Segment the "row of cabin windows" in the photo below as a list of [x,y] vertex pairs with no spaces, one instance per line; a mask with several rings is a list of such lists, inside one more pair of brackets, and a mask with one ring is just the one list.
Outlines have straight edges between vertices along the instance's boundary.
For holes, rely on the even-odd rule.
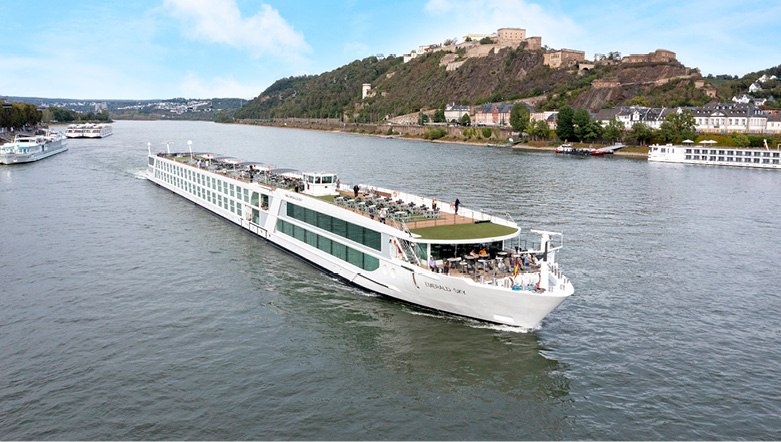
[[234,198],[242,199],[249,204],[249,193],[247,189],[243,189],[239,186],[224,180],[219,179],[199,173],[191,169],[169,163],[162,163],[161,168],[165,171],[174,175],[207,187],[211,187],[212,189]]
[[[685,159],[690,160],[701,160],[716,161],[737,162],[754,163],[771,164],[771,160],[772,159],[766,158],[737,158],[720,156],[694,155],[685,155]],[[772,164],[780,164],[781,160],[777,159],[773,159]]]
[[361,252],[350,247],[317,234],[294,224],[278,219],[277,222],[277,231],[317,248],[335,257],[367,271],[373,271],[379,268],[379,259]]
[[[686,154],[706,154],[710,153],[712,155],[716,154],[720,155],[751,156],[752,152],[748,151],[719,150],[711,149],[712,150],[704,149],[693,149],[687,148],[685,151]],[[781,152],[773,152],[765,151],[761,152],[757,151],[754,151],[753,154],[754,157],[766,157],[781,158]]]
[[[156,176],[164,181],[177,187],[187,192],[238,215],[241,215],[241,203],[242,195],[245,202],[249,202],[249,193],[247,189],[242,190],[239,186],[235,186],[235,192],[230,194],[238,196],[239,201],[235,201],[227,196],[213,191],[178,177],[177,174],[183,172],[177,167],[173,167],[170,174],[159,170],[156,171]],[[202,181],[205,182],[209,181],[210,177],[204,176]],[[199,181],[200,174],[195,174],[197,177],[189,175]],[[225,183],[225,190],[229,189],[228,183]],[[221,182],[221,180],[216,181]]]
[[381,235],[378,231],[371,230],[329,215],[288,202],[286,212],[288,216],[355,242],[377,250],[381,250]]

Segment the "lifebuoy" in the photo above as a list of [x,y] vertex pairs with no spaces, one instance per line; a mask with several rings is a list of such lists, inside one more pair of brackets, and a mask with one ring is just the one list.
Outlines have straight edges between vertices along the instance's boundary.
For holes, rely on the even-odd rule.
[[393,191],[392,193],[392,197],[395,198],[399,197],[398,196],[398,192],[397,191]]
[[455,203],[451,203],[450,208],[451,206],[451,210],[455,210]]
[[399,254],[402,254],[402,251],[396,240],[394,238],[393,243],[396,247]]

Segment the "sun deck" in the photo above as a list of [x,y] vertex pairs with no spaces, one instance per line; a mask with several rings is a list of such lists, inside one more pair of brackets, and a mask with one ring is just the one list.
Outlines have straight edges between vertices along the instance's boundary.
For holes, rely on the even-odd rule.
[[[335,195],[316,196],[301,194],[327,202],[380,223],[380,210],[384,208],[386,213],[386,223],[401,230],[410,232],[417,242],[476,242],[512,237],[520,231],[510,219],[500,219],[486,212],[460,208],[460,214],[454,213],[451,205],[445,203],[445,210],[441,205],[434,207],[434,201],[413,195],[359,184],[358,195],[346,185],[342,185]],[[246,183],[259,183],[270,187],[296,191],[303,190],[305,185],[301,172],[294,169],[286,169],[272,168],[261,162],[241,162],[231,157],[218,157],[213,154],[201,153],[183,154],[174,154],[162,155],[192,167],[204,169]]]

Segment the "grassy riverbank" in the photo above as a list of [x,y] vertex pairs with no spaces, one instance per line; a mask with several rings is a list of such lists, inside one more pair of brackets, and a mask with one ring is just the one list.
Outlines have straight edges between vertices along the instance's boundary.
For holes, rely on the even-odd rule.
[[[507,138],[472,138],[447,135],[436,139],[428,139],[423,131],[427,129],[416,126],[409,127],[389,126],[388,127],[376,125],[361,126],[330,123],[326,124],[303,121],[299,120],[266,122],[246,121],[235,121],[236,124],[261,125],[272,127],[321,131],[327,132],[388,138],[426,141],[436,143],[444,143],[501,148],[508,148],[537,151],[554,152],[560,143],[549,141],[532,141],[511,145]],[[644,146],[628,146],[615,153],[617,155],[635,157],[647,157],[648,147]],[[608,146],[608,144],[580,143],[573,143],[573,147],[582,149],[592,147],[596,149]],[[419,131],[419,134],[399,131],[405,129]]]

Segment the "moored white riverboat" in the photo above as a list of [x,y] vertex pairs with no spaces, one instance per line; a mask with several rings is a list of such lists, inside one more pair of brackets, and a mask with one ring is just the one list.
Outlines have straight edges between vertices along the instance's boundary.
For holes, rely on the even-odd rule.
[[109,124],[92,124],[88,123],[86,124],[77,124],[71,125],[66,129],[65,136],[69,138],[104,138],[113,134],[113,127]]
[[41,135],[27,136],[16,136],[13,142],[2,145],[0,145],[0,164],[13,164],[33,162],[68,150],[66,138],[60,133],[48,131]]
[[[362,288],[423,307],[495,323],[532,328],[575,291],[572,284],[560,271],[554,257],[561,247],[561,233],[532,230],[539,235],[539,244],[528,244],[521,239],[521,230],[509,215],[497,216],[452,205],[435,205],[435,200],[397,191],[360,184],[339,188],[339,179],[335,173],[317,173],[275,168],[258,162],[242,162],[233,158],[204,153],[170,153],[152,154],[150,149],[146,176],[149,180],[197,204],[317,266],[322,269]],[[383,223],[379,215],[387,215]]]
[[765,141],[765,147],[761,148],[754,147],[748,148],[715,146],[716,142],[708,140],[701,142],[702,146],[697,146],[687,139],[684,145],[675,145],[671,144],[650,146],[648,161],[657,162],[723,166],[781,169],[781,148],[770,149]]

